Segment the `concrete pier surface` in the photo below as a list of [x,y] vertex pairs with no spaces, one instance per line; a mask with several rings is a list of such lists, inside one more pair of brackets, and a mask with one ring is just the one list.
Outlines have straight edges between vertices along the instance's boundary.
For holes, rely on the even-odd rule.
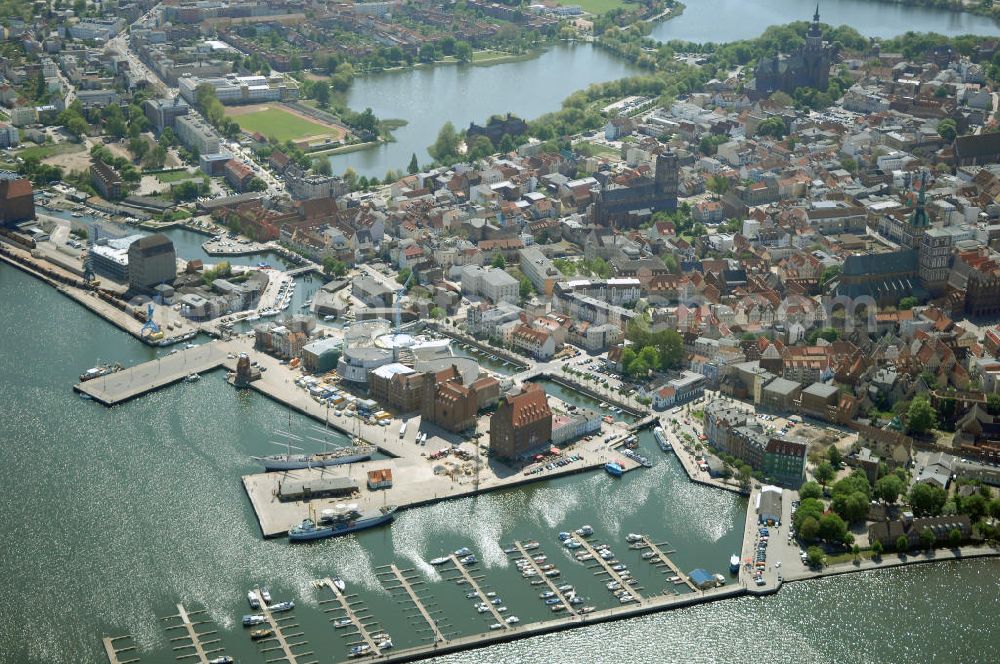
[[211,342],[190,348],[180,349],[164,357],[154,360],[75,385],[74,390],[106,406],[111,406],[185,379],[193,374],[199,374],[216,369],[229,361],[232,369],[235,369],[235,359],[227,361],[227,349],[225,343]]

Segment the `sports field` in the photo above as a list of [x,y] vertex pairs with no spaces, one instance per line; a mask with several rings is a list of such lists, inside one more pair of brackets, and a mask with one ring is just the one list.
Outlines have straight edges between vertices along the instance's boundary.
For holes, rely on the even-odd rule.
[[233,118],[244,131],[257,132],[265,136],[272,137],[280,142],[308,140],[310,142],[319,142],[325,139],[336,140],[342,139],[346,133],[343,128],[319,122],[280,105],[261,105],[230,107],[226,109],[226,115]]
[[586,12],[597,15],[603,14],[614,9],[624,8],[625,4],[622,0],[557,0],[557,4],[562,5],[578,5]]

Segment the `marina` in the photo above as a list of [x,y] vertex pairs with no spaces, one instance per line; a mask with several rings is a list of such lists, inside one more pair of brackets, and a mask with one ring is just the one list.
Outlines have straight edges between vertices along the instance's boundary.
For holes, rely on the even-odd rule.
[[578,542],[583,550],[591,555],[593,560],[601,569],[594,573],[597,575],[606,575],[611,578],[613,582],[617,583],[619,588],[627,591],[636,604],[642,605],[647,601],[642,595],[637,587],[628,583],[619,570],[614,569],[614,566],[610,562],[600,555],[599,551],[586,538],[575,534],[570,535],[572,540]]
[[[266,646],[259,651],[268,656],[267,662],[285,661],[291,664],[298,664],[300,658],[306,658],[314,654],[310,651],[297,656],[293,651],[293,648],[306,645],[305,641],[290,643],[291,639],[303,636],[302,632],[285,635],[284,629],[293,629],[299,626],[295,621],[295,616],[275,617],[274,613],[277,607],[269,604],[264,593],[260,588],[253,591],[258,598],[260,615],[264,617],[264,623],[272,633],[268,638],[256,642]],[[280,657],[275,657],[271,654],[280,654]],[[269,643],[273,640],[274,644]]]
[[695,592],[699,590],[689,577],[680,570],[670,559],[667,555],[668,552],[664,551],[660,548],[664,543],[656,544],[649,537],[644,535],[641,542],[645,548],[649,548],[654,555],[650,562],[662,564],[672,571],[675,576],[680,578],[682,582]]
[[[377,573],[384,578],[382,583],[390,592],[402,589],[409,600],[414,605],[427,626],[427,629],[417,629],[416,632],[424,632],[429,630],[435,643],[447,641],[438,624],[438,620],[434,618],[428,607],[416,592],[416,587],[425,583],[411,570],[402,570],[394,563],[389,565],[387,569]],[[398,585],[393,586],[385,585],[393,581]],[[442,613],[438,611],[434,613]]]
[[[374,619],[369,616],[364,616],[364,609],[356,610],[351,596],[346,595],[331,577],[325,577],[315,582],[317,586],[327,588],[334,593],[334,600],[323,600],[320,604],[333,603],[338,605],[324,611],[335,614],[331,621],[335,623],[338,619],[349,620],[345,627],[353,629],[361,641],[347,644],[352,648],[365,647],[370,655],[379,656],[380,652],[371,627]],[[342,612],[341,616],[337,616],[337,612]]]
[[507,621],[480,586],[479,581],[484,576],[478,575],[473,575],[460,560],[457,554],[451,554],[450,558],[455,570],[459,571],[459,576],[452,579],[457,581],[460,585],[466,585],[471,588],[473,593],[477,596],[483,605],[485,605],[497,624],[501,625],[501,631],[513,628]]
[[[223,648],[217,645],[220,641],[217,630],[198,631],[197,627],[211,623],[206,620],[193,621],[191,617],[205,614],[204,610],[188,612],[182,603],[176,604],[177,614],[165,617],[163,621],[180,621],[165,627],[168,633],[173,630],[183,629],[185,633],[180,636],[170,638],[171,643],[179,643],[172,646],[177,660],[182,661],[193,659],[200,664],[209,664],[210,657],[214,657],[223,652]],[[190,648],[194,650],[187,652],[178,652],[185,651]],[[205,640],[210,635],[213,639]]]
[[[535,554],[526,550],[520,541],[515,541],[514,546],[518,554],[528,561],[528,565],[533,569],[538,577],[543,580],[545,585],[549,588],[549,592],[553,593],[553,597],[563,598],[563,596],[551,577],[544,575],[539,565],[534,559]],[[564,601],[563,605],[571,616],[577,616],[580,614],[571,603]]]

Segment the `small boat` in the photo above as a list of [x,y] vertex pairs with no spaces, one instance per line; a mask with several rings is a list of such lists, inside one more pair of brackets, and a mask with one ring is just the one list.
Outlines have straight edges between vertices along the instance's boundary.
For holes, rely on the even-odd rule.
[[197,373],[192,373],[187,376],[186,376],[184,380],[189,383],[198,381],[200,379],[200,375]]
[[496,598],[498,593],[490,591],[492,592],[488,592],[485,594],[487,598]]
[[542,579],[534,579],[530,581],[530,585],[541,585],[545,583],[546,582]]
[[603,409],[607,409],[608,408],[608,404],[605,402],[600,402],[599,407]]
[[391,639],[388,638],[380,640],[376,643],[376,647],[380,650],[388,649],[393,647],[393,643]]
[[519,623],[519,618],[516,616],[510,616],[505,619],[506,624],[515,624]]
[[470,554],[460,559],[460,563],[464,565],[469,565],[476,564],[478,561],[475,555]]
[[252,609],[260,609],[260,601],[256,591],[249,591],[247,595],[248,600],[249,604]]
[[559,612],[563,611],[567,609],[566,605],[560,603],[560,604],[552,606],[551,609],[552,612]]
[[341,618],[333,621],[333,626],[336,628],[343,628],[348,626],[352,624],[352,620],[349,618]]
[[560,570],[556,569],[552,569],[545,572],[544,571],[545,576],[552,578],[560,576]]
[[619,463],[614,461],[610,461],[605,464],[604,468],[606,472],[614,477],[621,477],[624,472],[624,467]]
[[576,549],[581,547],[582,545],[581,543],[575,540],[568,540],[564,542],[564,546],[569,549]]
[[507,547],[502,550],[506,554],[513,554],[518,552],[518,549],[515,547]]
[[450,561],[450,557],[438,557],[433,559],[429,561],[431,565],[441,565],[446,563]]
[[471,599],[477,598],[479,593],[475,592],[470,592],[466,594],[466,598]]
[[242,623],[245,627],[258,625],[262,624],[266,622],[265,616],[258,614],[252,614],[250,615],[244,615],[242,618]]
[[646,560],[648,560],[652,558],[656,555],[653,551],[646,551],[641,554],[641,557]]
[[484,604],[480,604],[476,606],[476,608],[477,612],[481,614],[487,612],[491,609],[486,605]]
[[267,638],[273,635],[273,630],[269,628],[265,628],[261,629],[257,629],[250,632],[251,639],[255,640],[259,640]]
[[546,591],[541,593],[540,593],[539,597],[544,600],[545,599],[549,599],[555,597],[555,593],[551,591]]
[[471,554],[471,550],[466,547],[462,547],[455,551],[453,555],[460,557],[466,556]]
[[626,542],[633,543],[640,542],[644,540],[644,538],[641,534],[629,533],[626,538]]
[[350,655],[353,657],[360,657],[366,654],[370,651],[370,646],[366,644],[359,644],[361,645],[352,646],[350,650]]
[[672,448],[666,436],[665,431],[661,426],[656,426],[653,431],[655,439],[661,450],[664,452],[670,451]]
[[499,623],[494,623],[489,626],[490,630],[498,630],[503,628],[503,625]]
[[731,574],[737,574],[739,571],[740,563],[740,559],[737,554],[733,554],[730,559],[730,563],[729,568]]
[[346,588],[346,584],[342,578],[337,576],[332,579],[333,584],[339,591],[344,592],[345,588]]
[[593,528],[589,525],[585,525],[575,531],[575,535],[576,534],[583,537],[587,537],[592,536],[594,532]]
[[226,655],[222,655],[209,660],[208,659],[208,664],[234,664],[235,661],[233,657]]
[[184,348],[187,349],[192,349],[196,347],[196,344],[192,343],[188,342],[190,343],[185,344]]
[[557,589],[562,592],[573,592],[574,588],[571,584],[563,584],[559,586],[558,585]]
[[280,602],[276,604],[268,606],[268,610],[272,612],[282,612],[292,610],[294,607],[294,601],[291,600],[287,601]]
[[266,586],[259,590],[264,602],[269,604],[272,600],[272,597],[270,593],[269,588]]
[[587,614],[591,613],[596,610],[594,606],[585,606],[578,610],[580,614]]
[[594,558],[593,554],[588,552],[581,552],[576,554],[576,559],[579,561],[585,561],[590,560]]
[[539,548],[540,545],[538,541],[533,540],[529,540],[529,541],[522,543],[522,548],[525,550],[533,550]]
[[553,605],[561,603],[563,601],[559,598],[558,598],[552,597],[554,598],[549,598],[545,600],[544,601],[546,605]]

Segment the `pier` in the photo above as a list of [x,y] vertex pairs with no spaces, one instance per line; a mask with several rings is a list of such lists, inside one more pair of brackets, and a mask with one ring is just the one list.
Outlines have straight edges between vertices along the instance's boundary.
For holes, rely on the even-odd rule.
[[125,660],[121,659],[119,655],[124,652],[132,651],[136,649],[134,645],[119,647],[115,646],[116,641],[124,639],[130,639],[131,637],[127,635],[113,637],[103,637],[102,641],[105,652],[110,664],[133,664],[140,661],[137,657]]
[[290,616],[282,619],[276,619],[270,610],[260,590],[255,588],[254,592],[260,604],[260,610],[270,628],[273,632],[273,639],[277,642],[276,646],[262,649],[261,654],[278,651],[282,652],[283,656],[277,657],[269,657],[266,662],[275,662],[284,660],[292,664],[297,664],[299,658],[314,654],[310,652],[298,656],[293,653],[292,648],[305,644],[302,642],[293,644],[289,643],[289,639],[302,636],[301,632],[289,635],[283,634],[283,627],[298,627],[298,624],[280,624],[287,623],[294,618]]
[[388,565],[388,572],[382,572],[379,574],[391,574],[399,585],[391,587],[386,586],[387,590],[403,589],[409,597],[410,601],[414,604],[433,635],[435,643],[448,641],[440,630],[436,620],[433,617],[415,591],[414,585],[422,584],[422,581],[413,581],[405,575],[408,572],[412,572],[412,570],[401,571],[395,564]]
[[648,547],[652,551],[653,551],[658,561],[663,563],[667,567],[677,576],[693,591],[697,592],[699,589],[690,579],[687,575],[680,570],[660,547],[659,545],[653,542],[649,537],[644,535],[642,540],[645,545],[644,549]]
[[546,576],[540,568],[539,564],[532,558],[531,553],[524,548],[520,541],[515,541],[514,545],[518,551],[528,562],[530,567],[535,571],[539,578],[543,579],[551,592],[557,597],[563,600],[562,605],[565,606],[567,611],[575,617],[579,614],[572,604],[565,600],[564,595],[555,584],[550,577]]
[[[188,349],[184,349],[163,357],[75,385],[73,389],[106,406],[112,406],[181,381],[193,374],[199,374],[216,369],[227,361],[227,352],[220,342],[209,342]],[[234,368],[236,360],[231,360]]]
[[[344,611],[346,617],[351,620],[351,625],[356,629],[364,644],[368,645],[370,649],[368,654],[380,657],[381,653],[370,631],[364,623],[362,618],[353,608],[346,595],[338,589],[331,578],[327,577],[316,582],[321,587],[327,587],[334,593],[335,599],[340,605],[339,610],[338,608],[328,609],[326,612],[340,610]],[[325,603],[331,600],[328,600],[321,603]]]
[[185,634],[176,637],[170,638],[170,642],[189,641],[172,647],[175,652],[190,648],[194,648],[192,652],[174,654],[177,660],[195,659],[199,664],[208,664],[210,656],[224,651],[222,647],[208,648],[221,640],[217,638],[205,641],[203,637],[217,635],[216,629],[200,633],[196,628],[200,625],[206,624],[210,621],[192,621],[192,616],[204,613],[204,609],[188,613],[182,603],[175,604],[179,613],[163,618],[163,620],[179,619],[181,623],[169,626],[166,630],[185,629]]
[[464,579],[465,583],[468,584],[479,597],[482,603],[486,605],[493,616],[496,622],[502,626],[503,630],[508,630],[512,627],[506,621],[480,587],[476,579],[464,566],[456,555],[452,554],[449,557],[456,568]]
[[[586,551],[592,555],[594,560],[603,568],[603,573],[606,573],[624,589],[628,590],[636,602],[641,605],[646,601],[637,588],[637,586],[630,585],[621,577],[619,573],[612,569],[612,565],[601,557],[598,551],[585,538],[575,534],[570,535],[575,541],[579,542]],[[598,572],[594,574],[601,574],[602,572]]]

